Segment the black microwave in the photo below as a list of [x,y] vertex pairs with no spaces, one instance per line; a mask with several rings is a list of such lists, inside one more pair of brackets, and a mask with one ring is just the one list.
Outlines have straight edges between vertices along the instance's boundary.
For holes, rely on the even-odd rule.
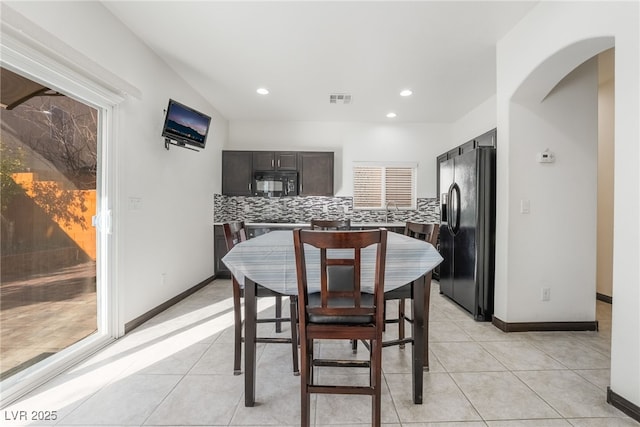
[[288,196],[294,196],[298,195],[298,173],[293,171],[282,172],[266,171],[262,172],[258,171],[254,173],[253,192],[255,196],[275,197]]

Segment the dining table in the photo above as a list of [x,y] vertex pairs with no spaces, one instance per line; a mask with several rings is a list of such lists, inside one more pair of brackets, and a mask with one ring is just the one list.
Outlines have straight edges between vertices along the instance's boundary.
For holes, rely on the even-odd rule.
[[[256,375],[256,332],[257,308],[256,287],[261,286],[283,296],[298,295],[296,267],[292,230],[276,230],[242,242],[233,247],[222,259],[239,284],[244,287],[245,331],[244,345],[245,353],[245,406],[250,407],[255,405]],[[430,301],[426,295],[432,269],[441,263],[443,259],[435,248],[430,243],[389,231],[387,238],[386,263],[384,282],[385,293],[410,284],[413,290],[412,307],[413,318],[412,327],[413,343],[412,350],[412,394],[414,404],[421,404],[423,399],[423,368],[425,364],[425,328],[428,328],[428,321],[425,317],[425,302]],[[363,292],[373,292],[373,275],[375,268],[375,244],[362,251],[361,267],[362,271],[361,288]],[[310,292],[320,290],[319,257],[314,256],[314,250],[306,252],[306,261],[310,276],[309,281]]]

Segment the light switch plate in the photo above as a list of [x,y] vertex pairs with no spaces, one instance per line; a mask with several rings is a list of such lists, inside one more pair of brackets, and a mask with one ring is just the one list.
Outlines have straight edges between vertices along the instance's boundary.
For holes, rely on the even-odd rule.
[[137,211],[141,210],[142,206],[142,198],[140,197],[129,197],[129,210],[132,211]]

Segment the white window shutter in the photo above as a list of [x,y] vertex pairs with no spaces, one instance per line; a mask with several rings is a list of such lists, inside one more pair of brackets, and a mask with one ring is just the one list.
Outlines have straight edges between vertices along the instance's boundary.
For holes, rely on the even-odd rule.
[[400,166],[378,164],[374,165],[354,165],[354,209],[380,209],[385,208],[387,202],[393,202],[398,208],[415,209],[416,173],[417,166]]
[[413,202],[414,176],[413,169],[404,167],[387,167],[385,175],[385,197],[386,201],[392,201],[396,203],[399,208],[413,208]]
[[382,182],[383,172],[381,168],[377,167],[354,167],[354,208],[376,208],[381,206],[383,197],[382,188]]

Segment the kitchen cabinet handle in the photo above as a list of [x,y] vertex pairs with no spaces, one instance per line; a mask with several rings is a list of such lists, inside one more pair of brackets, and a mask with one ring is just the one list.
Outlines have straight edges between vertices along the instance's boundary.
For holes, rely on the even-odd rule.
[[279,169],[281,165],[280,160],[281,159],[278,159],[277,166]]
[[274,161],[272,158],[271,162],[271,166],[273,169],[274,165]]

